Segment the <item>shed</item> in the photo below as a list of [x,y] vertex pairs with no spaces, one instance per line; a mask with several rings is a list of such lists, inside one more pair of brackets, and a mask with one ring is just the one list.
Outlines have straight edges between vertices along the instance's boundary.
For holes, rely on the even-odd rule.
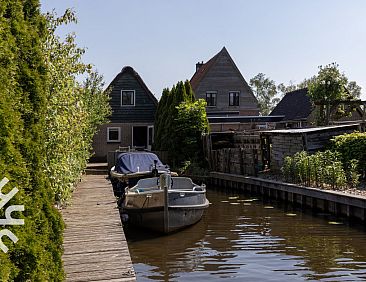
[[348,125],[343,125],[311,128],[291,129],[265,131],[260,132],[262,156],[262,163],[274,170],[278,170],[282,167],[284,158],[287,156],[291,156],[300,151],[306,151],[310,153],[313,153],[324,148],[334,136],[361,130],[360,124],[346,124]]

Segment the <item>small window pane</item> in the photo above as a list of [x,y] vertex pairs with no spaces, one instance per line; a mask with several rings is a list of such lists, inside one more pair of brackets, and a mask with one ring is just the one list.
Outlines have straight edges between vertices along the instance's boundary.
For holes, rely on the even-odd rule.
[[212,106],[216,106],[216,94],[218,93],[214,92],[207,92],[206,95],[206,102],[208,107]]
[[237,92],[229,92],[229,106],[239,106],[239,94],[241,93]]
[[107,137],[107,142],[119,142],[120,140],[120,129],[118,128],[108,128],[107,131],[108,136]]
[[134,91],[132,90],[122,90],[122,94],[121,103],[123,105],[134,105]]

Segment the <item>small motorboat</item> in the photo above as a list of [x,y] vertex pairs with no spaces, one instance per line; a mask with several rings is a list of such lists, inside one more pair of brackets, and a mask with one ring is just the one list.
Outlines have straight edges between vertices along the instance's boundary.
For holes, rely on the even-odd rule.
[[126,188],[124,200],[122,206],[122,213],[128,214],[128,222],[133,225],[146,228],[163,233],[168,233],[173,232],[196,223],[201,219],[205,209],[209,207],[209,202],[206,197],[206,189],[205,185],[198,185],[192,182],[191,178],[185,177],[175,177],[165,172],[158,177],[147,178],[139,180],[135,186],[131,188]]
[[[124,198],[125,187],[132,187],[136,184],[139,179],[151,177],[156,176],[156,177],[163,173],[171,173],[169,167],[169,166],[163,164],[160,160],[155,154],[151,152],[141,151],[137,151],[133,152],[124,152],[118,155],[115,166],[112,167],[110,171],[110,177],[112,184],[115,197]],[[173,172],[172,175],[178,175]]]

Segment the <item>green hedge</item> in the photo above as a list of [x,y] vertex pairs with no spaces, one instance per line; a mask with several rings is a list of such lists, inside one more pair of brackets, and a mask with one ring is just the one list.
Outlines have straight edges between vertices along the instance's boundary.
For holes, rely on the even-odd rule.
[[341,159],[344,165],[345,170],[349,170],[356,163],[352,160],[356,160],[358,165],[358,172],[365,178],[366,166],[366,133],[355,132],[350,134],[345,134],[334,137],[331,141],[331,149],[336,151],[340,153]]
[[[0,4],[0,179],[7,177],[11,182],[2,189],[4,194],[16,186],[20,191],[0,212],[0,218],[4,218],[4,209],[10,205],[25,205],[25,212],[18,212],[14,218],[25,218],[25,226],[5,226],[18,237],[19,241],[15,244],[4,236],[3,240],[10,250],[5,254],[0,249],[0,278],[4,281],[62,281],[64,277],[61,258],[62,252],[62,234],[64,225],[60,213],[55,207],[57,203],[64,203],[68,199],[76,181],[78,180],[90,154],[91,141],[97,125],[105,121],[105,117],[109,112],[107,97],[102,91],[101,77],[91,71],[90,67],[81,62],[82,50],[77,48],[71,35],[63,42],[54,33],[58,25],[74,20],[73,14],[68,10],[64,17],[58,18],[51,15],[45,16],[40,13],[38,0],[2,0]],[[85,72],[88,78],[84,84],[78,84],[76,77]]]

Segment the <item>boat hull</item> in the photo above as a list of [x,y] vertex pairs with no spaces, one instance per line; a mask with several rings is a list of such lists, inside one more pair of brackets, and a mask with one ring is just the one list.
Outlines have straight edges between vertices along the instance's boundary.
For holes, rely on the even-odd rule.
[[168,233],[173,232],[191,225],[197,223],[201,218],[205,209],[209,206],[209,202],[206,197],[206,191],[204,186],[199,186],[193,183],[190,179],[181,177],[173,177],[171,181],[171,189],[160,189],[158,178],[145,179],[140,181],[134,188],[127,189],[123,205],[123,212],[128,214],[128,220],[130,224],[141,227],[164,233]]
[[172,206],[168,207],[167,214],[164,208],[164,206],[140,209],[125,209],[128,214],[129,218],[129,223],[135,226],[146,228],[153,230],[160,233],[170,233],[184,228],[194,224],[198,222],[202,218],[204,211],[209,205],[207,198],[205,203],[201,205],[191,206]]

